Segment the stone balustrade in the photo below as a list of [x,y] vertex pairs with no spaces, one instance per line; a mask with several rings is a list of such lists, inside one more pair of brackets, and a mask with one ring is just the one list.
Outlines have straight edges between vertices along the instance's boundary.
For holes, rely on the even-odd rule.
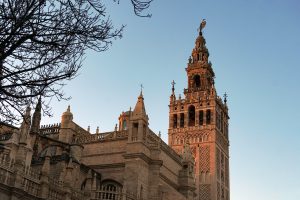
[[27,178],[26,175],[24,178],[23,176],[22,184],[21,184],[24,191],[28,192],[27,193],[32,195],[36,197],[39,197],[41,189],[40,181],[38,181],[40,180],[36,181],[31,178]]
[[146,200],[142,198],[139,198],[133,193],[121,191],[123,190],[121,188],[109,187],[102,187],[97,190],[92,192],[92,196],[91,200],[107,200],[111,199],[118,200]]
[[157,142],[160,146],[162,150],[163,150],[174,158],[179,161],[183,160],[182,159],[181,155],[180,155],[173,149],[168,145],[158,136],[151,130],[149,130],[148,138],[149,137],[150,137]]
[[108,140],[117,139],[123,139],[128,137],[128,131],[126,130],[122,131],[117,131],[107,132],[95,134],[83,135],[76,137],[74,143],[81,144],[96,142]]
[[62,200],[66,199],[64,197],[64,192],[60,189],[56,187],[53,187],[50,183],[49,192],[48,199],[51,200]]
[[40,134],[46,136],[46,135],[57,134],[59,133],[61,125],[60,123],[55,123],[57,124],[42,125],[40,128]]
[[[20,168],[20,165],[15,165],[14,160],[10,159],[6,154],[0,153],[0,187],[5,187],[9,186],[11,188],[17,187],[19,190],[23,190],[30,197],[25,197],[28,198],[40,199],[43,195],[42,192],[42,188],[41,175],[40,171],[36,171],[32,168],[28,167]],[[64,200],[66,197],[67,193],[63,190],[65,185],[63,181],[53,179],[49,177],[49,183],[46,187],[50,190],[46,193],[47,197],[46,199]],[[71,190],[70,196],[71,200],[77,200],[90,199],[88,195],[83,192],[85,191],[77,190]]]

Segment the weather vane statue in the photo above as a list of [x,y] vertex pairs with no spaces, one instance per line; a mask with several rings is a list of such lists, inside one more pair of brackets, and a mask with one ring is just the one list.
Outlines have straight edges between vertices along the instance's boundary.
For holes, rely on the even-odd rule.
[[200,24],[200,27],[198,28],[199,34],[203,35],[202,34],[202,31],[204,28],[206,24],[206,21],[207,20],[203,19]]

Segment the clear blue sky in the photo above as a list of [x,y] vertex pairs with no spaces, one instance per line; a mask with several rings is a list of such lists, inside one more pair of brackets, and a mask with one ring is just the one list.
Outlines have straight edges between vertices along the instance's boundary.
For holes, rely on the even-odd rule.
[[61,114],[70,103],[75,121],[83,127],[90,125],[93,131],[98,125],[101,131],[113,130],[119,114],[135,105],[140,89],[139,85],[143,83],[146,109],[150,119],[150,128],[156,132],[161,131],[167,143],[168,107],[172,79],[176,82],[176,94],[182,93],[187,84],[185,69],[187,60],[191,53],[197,33],[197,29],[202,18],[208,20],[204,33],[216,77],[216,88],[221,97],[225,91],[229,94],[228,100],[230,116],[230,145],[231,200],[300,200],[300,92],[299,88],[300,66],[300,0],[229,0],[225,1],[199,0],[154,0],[149,11],[153,17],[149,19],[135,17],[128,0],[121,0],[120,4],[110,4],[107,10],[116,27],[127,24],[123,39],[114,41],[109,51],[103,53],[87,52],[85,62],[79,76],[65,87],[65,93],[73,98],[68,102],[52,102],[54,117],[50,119],[44,118],[42,124],[59,122]]

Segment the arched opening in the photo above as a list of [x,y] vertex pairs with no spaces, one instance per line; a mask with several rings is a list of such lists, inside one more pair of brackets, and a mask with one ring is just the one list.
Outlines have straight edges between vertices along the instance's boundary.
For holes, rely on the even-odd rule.
[[195,107],[192,105],[191,105],[188,110],[189,121],[188,125],[189,123],[189,126],[194,126],[195,124]]
[[180,126],[181,128],[184,127],[184,113],[180,113]]
[[116,193],[117,187],[113,184],[106,184],[103,188],[103,190],[106,192],[104,193],[103,194],[104,199],[109,199],[114,200],[116,199],[116,195],[115,191]]
[[193,78],[193,82],[194,84],[193,85],[194,87],[199,88],[201,84],[200,80],[200,76],[199,75],[195,75]]
[[211,110],[208,109],[206,112],[206,124],[210,124],[211,122]]
[[203,110],[199,111],[199,125],[203,125],[204,115]]
[[122,185],[115,181],[111,180],[106,180],[102,182],[102,186],[100,192],[100,199],[111,200],[116,200],[121,198]]
[[174,114],[173,117],[173,128],[177,128],[177,114]]

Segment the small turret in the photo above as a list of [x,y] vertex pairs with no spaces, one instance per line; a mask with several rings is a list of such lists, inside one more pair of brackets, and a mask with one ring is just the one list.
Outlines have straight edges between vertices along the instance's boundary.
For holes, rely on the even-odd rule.
[[146,114],[146,110],[145,108],[143,95],[141,90],[138,100],[132,113],[130,116],[129,136],[128,139],[130,141],[142,141],[146,140],[146,136],[148,131],[148,115]]
[[73,120],[73,115],[70,110],[70,105],[69,105],[66,111],[62,114],[61,121],[61,127],[63,128],[67,127],[69,123]]
[[122,112],[120,115],[118,119],[119,121],[119,131],[127,130],[128,129],[129,121],[130,116],[132,112],[131,110],[125,112]]
[[67,110],[62,114],[61,121],[61,128],[59,134],[59,140],[67,143],[71,143],[72,142],[74,138],[73,137],[76,132],[74,132],[75,127],[74,127],[75,125],[72,120],[73,120],[73,115],[70,110],[70,106],[68,106]]

